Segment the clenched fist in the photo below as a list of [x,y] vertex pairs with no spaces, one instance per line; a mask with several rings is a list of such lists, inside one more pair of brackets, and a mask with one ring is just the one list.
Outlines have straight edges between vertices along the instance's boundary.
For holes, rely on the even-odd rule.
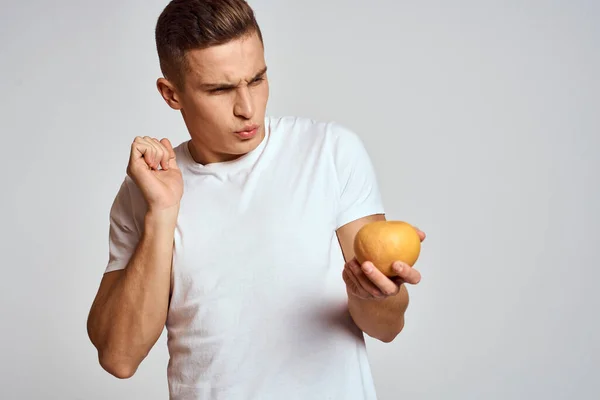
[[137,136],[132,143],[127,173],[139,187],[147,202],[149,211],[159,211],[169,209],[179,205],[183,192],[183,181],[181,172],[177,166],[175,153],[169,139],[160,140],[146,136],[142,137]]

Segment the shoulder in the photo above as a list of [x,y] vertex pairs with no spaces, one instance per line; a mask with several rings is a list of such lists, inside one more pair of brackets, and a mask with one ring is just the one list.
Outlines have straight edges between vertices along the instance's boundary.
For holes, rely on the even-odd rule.
[[332,120],[327,121],[301,116],[285,116],[281,117],[270,117],[270,123],[271,129],[276,135],[285,137],[288,143],[293,143],[294,146],[305,144],[312,147],[325,145],[329,150],[342,149],[350,147],[362,146],[362,142],[358,134],[345,124]]
[[188,145],[189,139],[187,139],[174,146],[173,149],[174,150],[177,162],[177,163],[181,169],[182,168],[184,164],[188,163],[190,161],[188,160],[189,154],[189,149]]
[[189,139],[185,139],[187,140],[182,141],[173,147],[173,149],[175,153],[177,158],[179,158],[187,153],[188,149],[188,145]]
[[128,174],[123,179],[116,195],[112,203],[110,215],[112,220],[116,222],[121,221],[131,221],[139,228],[143,219],[147,209],[147,205],[143,194],[136,183]]
[[277,117],[273,116],[268,119],[271,131],[277,133],[281,132],[288,136],[294,136],[319,135],[324,133],[327,129],[328,122],[320,121],[308,117],[300,116],[279,116]]

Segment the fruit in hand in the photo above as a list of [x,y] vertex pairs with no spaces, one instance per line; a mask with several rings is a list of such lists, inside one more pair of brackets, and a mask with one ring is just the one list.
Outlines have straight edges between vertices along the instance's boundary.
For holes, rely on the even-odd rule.
[[392,277],[397,275],[392,268],[394,261],[401,261],[411,266],[415,264],[419,256],[421,248],[421,241],[416,229],[409,223],[402,221],[376,221],[367,224],[362,227],[355,236],[354,245],[355,256],[358,262],[362,265],[365,261],[369,261],[386,276]]

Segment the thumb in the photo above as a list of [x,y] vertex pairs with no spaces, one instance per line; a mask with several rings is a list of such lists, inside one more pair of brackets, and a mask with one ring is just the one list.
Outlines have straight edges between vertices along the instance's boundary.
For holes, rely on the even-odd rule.
[[164,145],[167,150],[169,154],[169,158],[176,158],[176,155],[174,151],[173,147],[171,143],[168,138],[164,138],[160,140],[160,143]]

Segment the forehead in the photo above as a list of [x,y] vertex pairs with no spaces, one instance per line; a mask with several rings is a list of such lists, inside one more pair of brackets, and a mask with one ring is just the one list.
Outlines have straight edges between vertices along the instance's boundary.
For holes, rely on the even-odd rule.
[[237,39],[224,44],[203,49],[190,51],[186,53],[186,58],[188,65],[188,79],[195,83],[236,82],[242,79],[248,79],[265,67],[264,52],[263,46],[257,34]]

